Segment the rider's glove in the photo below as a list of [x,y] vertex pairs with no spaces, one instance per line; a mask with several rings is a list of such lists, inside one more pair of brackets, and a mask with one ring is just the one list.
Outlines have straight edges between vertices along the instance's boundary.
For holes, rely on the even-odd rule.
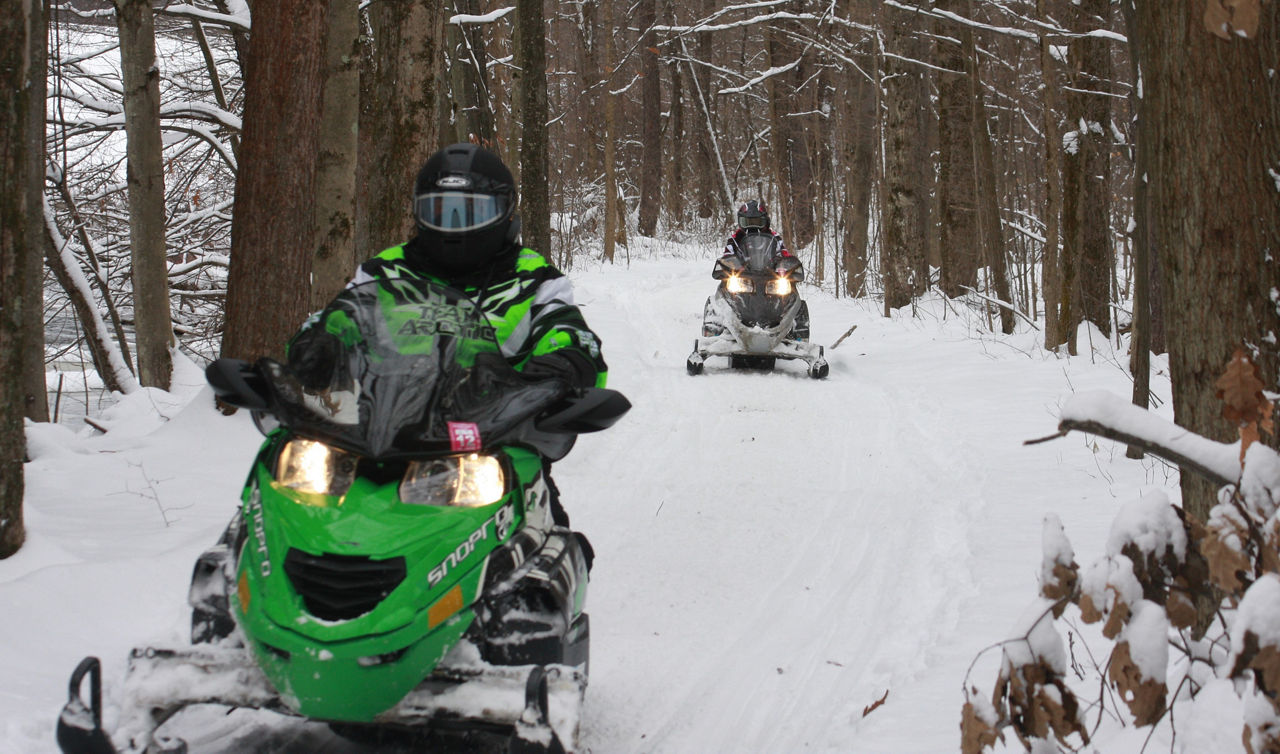
[[581,388],[594,386],[596,382],[596,373],[594,365],[584,356],[570,350],[563,349],[533,357],[526,362],[521,371],[525,377],[534,380],[554,378],[562,379],[572,387]]

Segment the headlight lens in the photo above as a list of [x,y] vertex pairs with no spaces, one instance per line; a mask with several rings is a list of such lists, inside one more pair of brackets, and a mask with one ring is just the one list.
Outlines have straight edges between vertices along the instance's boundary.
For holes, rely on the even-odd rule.
[[733,275],[725,279],[726,290],[730,293],[734,294],[751,292],[755,289],[752,281],[737,275]]
[[281,450],[277,461],[276,478],[280,484],[305,494],[341,497],[347,492],[354,479],[357,463],[355,456],[317,441],[295,438],[288,441]]
[[426,505],[478,507],[496,502],[507,492],[502,465],[496,456],[470,454],[469,455],[445,457],[411,463],[400,485],[400,498],[403,503]]
[[793,287],[791,281],[786,278],[776,278],[767,282],[766,289],[766,293],[771,295],[782,296],[788,296],[792,291]]

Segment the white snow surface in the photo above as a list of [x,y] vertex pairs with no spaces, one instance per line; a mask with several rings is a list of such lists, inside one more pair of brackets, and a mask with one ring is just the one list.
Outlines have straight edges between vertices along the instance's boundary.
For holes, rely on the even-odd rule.
[[[781,363],[773,373],[736,373],[714,358],[697,378],[686,375],[684,361],[698,332],[717,248],[634,243],[629,266],[578,263],[569,273],[588,321],[602,336],[611,386],[627,394],[635,408],[612,430],[583,437],[555,472],[567,509],[597,551],[588,603],[594,637],[581,743],[592,752],[956,752],[966,683],[988,697],[999,671],[1000,651],[987,651],[1046,604],[1037,596],[1044,516],[1056,513],[1071,543],[1052,538],[1058,553],[1088,564],[1103,556],[1119,501],[1157,490],[1177,502],[1177,474],[1158,462],[1127,460],[1122,446],[1080,434],[1028,447],[1022,442],[1054,431],[1063,401],[1076,391],[1131,392],[1124,352],[1096,334],[1082,336],[1078,358],[1043,351],[1037,330],[992,336],[980,312],[930,299],[885,319],[878,301],[844,299],[805,284],[815,342],[828,345],[857,324],[840,348],[827,350],[831,377],[812,381],[797,363]],[[132,646],[184,643],[190,619],[186,599],[192,563],[226,526],[260,439],[247,416],[217,413],[198,367],[182,362],[172,392],[137,390],[97,417],[105,435],[85,426],[27,425],[32,457],[26,468],[26,546],[0,565],[0,754],[56,752],[53,732],[70,672],[85,654],[103,658],[108,728],[116,723],[126,657]],[[191,751],[350,751],[322,727],[243,710],[206,715]],[[1220,688],[1178,713],[1194,729],[1172,741],[1167,726],[1155,731],[1148,751],[1240,752],[1243,704]],[[1105,722],[1087,752],[1139,752],[1149,732]],[[1153,386],[1169,419],[1167,370],[1158,359]],[[1096,692],[1098,671],[1075,644],[1071,654],[1091,674],[1081,686]],[[1096,641],[1091,652],[1103,662],[1110,644]],[[1045,635],[1050,652],[1066,650]]]

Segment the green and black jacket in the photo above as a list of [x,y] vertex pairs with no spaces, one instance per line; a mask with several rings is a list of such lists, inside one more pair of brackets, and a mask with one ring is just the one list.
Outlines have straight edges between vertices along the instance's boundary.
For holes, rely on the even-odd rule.
[[[515,368],[522,369],[530,358],[557,352],[581,357],[595,369],[595,386],[605,387],[607,367],[602,355],[599,338],[587,325],[578,307],[574,304],[572,288],[568,279],[539,253],[529,248],[520,249],[513,266],[497,278],[480,285],[460,285],[447,279],[425,273],[406,262],[404,245],[399,245],[385,250],[361,264],[347,288],[377,280],[404,278],[425,278],[461,290],[470,296],[487,316],[495,331],[502,353]],[[301,328],[305,331],[318,317],[312,316]]]

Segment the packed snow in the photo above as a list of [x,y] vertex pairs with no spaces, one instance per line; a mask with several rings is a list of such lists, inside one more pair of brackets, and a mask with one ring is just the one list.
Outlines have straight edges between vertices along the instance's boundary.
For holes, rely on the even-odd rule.
[[[581,743],[592,752],[956,752],[965,686],[988,698],[1002,663],[997,643],[1036,628],[1036,646],[1094,690],[1109,647],[1090,625],[1067,642],[1040,634],[1042,545],[1067,562],[1092,563],[1107,555],[1113,519],[1130,500],[1178,500],[1177,472],[1157,460],[1128,460],[1122,446],[1083,434],[1025,447],[1023,441],[1054,433],[1064,402],[1077,393],[1102,390],[1126,400],[1131,391],[1124,345],[1082,328],[1077,357],[1046,352],[1041,333],[1024,324],[1011,337],[990,333],[985,314],[961,301],[925,300],[885,318],[879,301],[841,298],[806,284],[814,342],[828,345],[829,379],[810,380],[799,362],[780,363],[773,373],[735,372],[713,357],[701,376],[687,376],[684,363],[699,329],[717,245],[632,244],[629,263],[576,262],[569,272],[586,317],[603,338],[611,386],[627,394],[635,408],[610,431],[584,437],[555,471],[574,525],[589,535],[597,553],[588,602],[594,640]],[[218,414],[196,364],[180,362],[172,392],[140,389],[93,416],[94,424],[28,425],[27,545],[0,567],[0,753],[56,752],[53,732],[72,668],[86,654],[103,659],[108,728],[116,722],[126,656],[133,646],[182,643],[188,631],[187,591],[192,565],[232,516],[259,437],[247,416]],[[1179,719],[1179,736],[1104,721],[1087,752],[1240,752],[1245,706],[1224,682],[1209,685]],[[241,710],[229,716],[193,714],[192,751],[366,751],[330,736],[324,727]],[[1152,389],[1162,402],[1155,414],[1171,419],[1167,367],[1156,358]],[[1083,569],[1082,584],[1105,584],[1109,574]],[[1258,600],[1259,620],[1273,621],[1274,604]],[[837,349],[829,345],[856,325]]]

